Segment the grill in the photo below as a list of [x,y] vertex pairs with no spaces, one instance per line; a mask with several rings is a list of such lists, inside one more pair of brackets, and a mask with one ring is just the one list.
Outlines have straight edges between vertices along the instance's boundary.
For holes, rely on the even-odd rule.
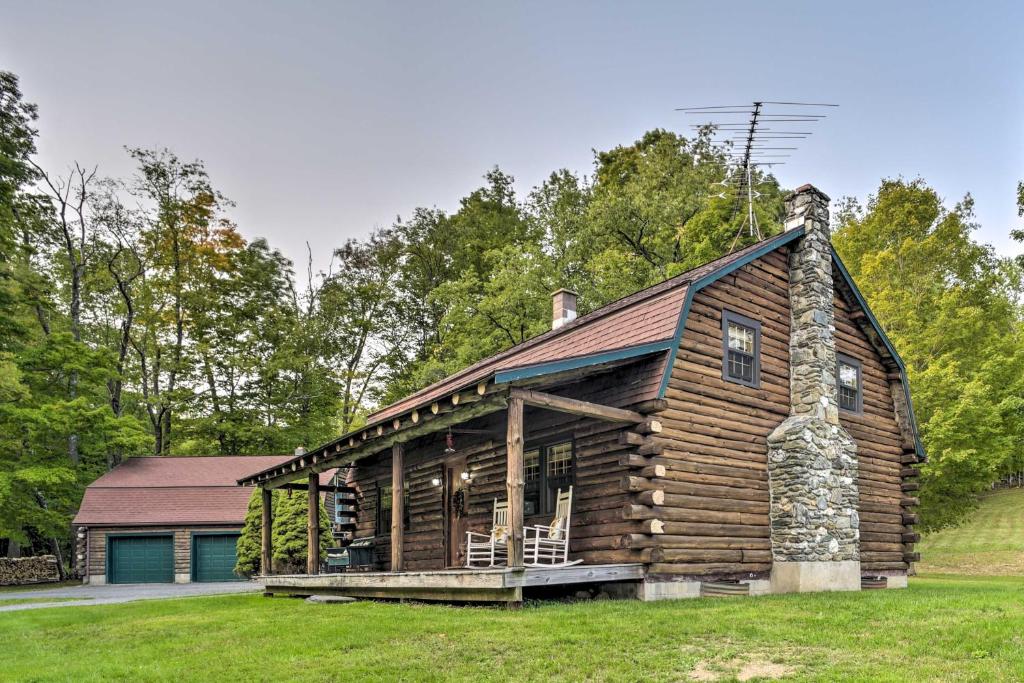
[[352,570],[372,571],[375,567],[375,558],[374,537],[354,540],[347,548],[349,562],[347,567]]

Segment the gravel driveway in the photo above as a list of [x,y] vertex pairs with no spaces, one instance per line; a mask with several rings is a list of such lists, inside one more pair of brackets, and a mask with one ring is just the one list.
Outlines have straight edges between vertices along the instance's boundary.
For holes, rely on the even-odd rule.
[[[178,598],[196,596],[226,594],[261,591],[263,587],[261,583],[247,581],[241,582],[171,584],[127,584],[96,586],[89,585],[67,586],[49,589],[38,589],[20,591],[0,592],[0,612],[55,607],[120,603],[140,600]],[[4,601],[26,599],[38,600],[47,598],[60,598],[62,601],[46,602],[36,602],[4,605]]]

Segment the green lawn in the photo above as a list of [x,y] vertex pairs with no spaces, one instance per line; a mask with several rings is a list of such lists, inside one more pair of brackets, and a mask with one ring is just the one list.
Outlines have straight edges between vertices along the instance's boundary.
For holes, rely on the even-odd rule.
[[917,548],[921,552],[922,561],[918,566],[919,571],[981,575],[1024,575],[1024,489],[1004,489],[985,496],[977,510],[965,525],[925,536]]
[[546,603],[515,610],[362,602],[350,604],[308,604],[300,600],[247,595],[138,602],[119,605],[57,608],[0,614],[1,671],[5,680],[255,681],[268,680],[330,681],[335,680],[585,680],[644,681],[735,680],[757,673],[794,680],[927,681],[1024,679],[1024,578],[930,577],[913,579],[909,590],[690,600],[658,603],[623,602]]
[[71,580],[62,582],[42,583],[19,585],[12,585],[0,586],[0,596],[6,592],[20,592],[36,590],[46,590],[56,588],[78,586],[82,585],[80,580]]
[[92,598],[51,597],[51,598],[42,597],[34,598],[13,598],[7,599],[0,597],[0,607],[10,605],[32,603],[45,603],[89,600]]
[[541,603],[513,612],[497,609],[364,602],[323,606],[292,599],[243,595],[156,601],[0,613],[0,678],[7,680],[241,681],[446,680],[726,681],[730,680],[975,681],[1024,681],[1024,490],[1009,490],[987,496],[970,525],[930,535],[919,545],[923,558],[918,570],[936,572],[912,579],[909,590],[692,600],[649,604],[630,602]]

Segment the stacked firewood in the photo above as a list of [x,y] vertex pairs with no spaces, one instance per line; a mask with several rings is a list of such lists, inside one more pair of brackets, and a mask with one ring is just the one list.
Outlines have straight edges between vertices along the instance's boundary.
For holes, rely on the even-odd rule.
[[56,558],[52,555],[39,556],[20,558],[0,558],[0,585],[17,585],[60,581],[59,573]]

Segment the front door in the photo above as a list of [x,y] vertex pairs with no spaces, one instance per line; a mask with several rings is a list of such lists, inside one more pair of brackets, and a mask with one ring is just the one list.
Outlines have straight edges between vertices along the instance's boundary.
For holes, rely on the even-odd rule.
[[465,536],[467,528],[465,522],[468,503],[468,490],[461,474],[467,470],[467,456],[457,456],[447,460],[444,465],[445,561],[446,567],[460,567],[465,565]]

